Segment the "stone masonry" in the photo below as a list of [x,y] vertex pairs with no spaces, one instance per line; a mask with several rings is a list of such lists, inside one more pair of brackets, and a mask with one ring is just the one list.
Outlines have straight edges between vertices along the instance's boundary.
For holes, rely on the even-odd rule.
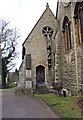
[[[77,94],[78,91],[80,91],[81,87],[83,84],[83,44],[77,45],[76,26],[74,17],[76,4],[76,1],[71,1],[65,2],[61,0],[57,1],[57,5],[56,18],[50,9],[48,4],[46,5],[46,9],[28,36],[25,40],[22,46],[24,48],[23,55],[22,63],[19,70],[19,78],[20,86],[22,87],[26,82],[28,80],[32,81],[32,85],[35,89],[34,85],[35,87],[37,83],[37,76],[39,71],[43,70],[44,82],[45,83],[41,82],[49,88],[52,86],[52,80],[58,81],[62,81],[63,83],[64,88],[73,93],[71,94]],[[63,30],[63,23],[65,16],[67,16],[69,20],[70,24],[70,29],[71,39],[72,49],[68,50],[70,51],[65,52],[65,48]],[[27,69],[26,70],[27,63],[26,58],[27,54],[31,56],[31,68]],[[48,65],[49,64],[48,55],[48,44],[50,43],[51,55],[50,57],[51,63],[50,69]],[[41,68],[41,70],[37,70],[37,68]],[[52,35],[50,35],[51,32]],[[40,72],[41,74],[43,73],[41,72]],[[43,33],[42,31],[43,29]]]

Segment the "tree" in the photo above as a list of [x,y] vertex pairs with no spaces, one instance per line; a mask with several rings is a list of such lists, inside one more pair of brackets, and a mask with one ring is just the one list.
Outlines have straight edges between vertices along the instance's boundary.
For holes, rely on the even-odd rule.
[[18,83],[19,77],[19,69],[18,71],[16,67],[15,71],[10,71],[8,74],[8,81],[9,85],[11,82],[13,85],[14,82]]
[[6,80],[7,74],[15,65],[15,63],[13,61],[17,56],[18,55],[15,49],[16,49],[17,41],[19,38],[19,36],[16,30],[16,27],[15,29],[11,29],[9,26],[9,23],[11,22],[7,22],[3,20],[1,20],[0,23],[0,38],[1,44],[2,58],[2,87],[5,87],[6,83]]
[[12,82],[18,82],[19,76],[19,72],[16,67],[15,72],[13,72],[12,79],[11,83]]

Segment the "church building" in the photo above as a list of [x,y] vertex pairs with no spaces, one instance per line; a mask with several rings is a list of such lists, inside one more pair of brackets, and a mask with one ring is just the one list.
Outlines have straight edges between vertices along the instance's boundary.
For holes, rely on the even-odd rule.
[[31,89],[29,88],[35,89],[36,86],[45,86],[49,89],[52,88],[52,81],[60,81],[63,83],[63,87],[69,91],[73,94],[74,94],[82,90],[83,84],[83,1],[79,2],[76,0],[72,1],[72,0],[63,1],[65,0],[58,0],[56,13],[53,14],[53,13],[50,8],[48,2],[45,10],[35,25],[30,33],[27,37],[22,45],[22,62],[19,69],[19,85],[22,89],[24,87],[27,89]]

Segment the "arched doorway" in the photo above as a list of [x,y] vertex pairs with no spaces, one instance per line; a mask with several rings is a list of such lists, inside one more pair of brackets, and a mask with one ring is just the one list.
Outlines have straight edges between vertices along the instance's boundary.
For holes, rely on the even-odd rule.
[[45,67],[41,65],[40,65],[36,67],[36,84],[40,85],[38,84],[42,85],[40,84],[45,84]]

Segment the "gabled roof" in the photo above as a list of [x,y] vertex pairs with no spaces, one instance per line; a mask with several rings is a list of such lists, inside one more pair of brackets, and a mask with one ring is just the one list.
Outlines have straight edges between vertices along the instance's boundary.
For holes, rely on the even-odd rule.
[[49,9],[51,13],[55,18],[55,20],[57,20],[55,16],[49,7],[48,3],[47,3],[45,11],[43,13],[33,28],[23,43],[22,46],[24,45],[26,41],[29,37],[33,31],[36,26],[39,22],[42,17],[48,9]]

